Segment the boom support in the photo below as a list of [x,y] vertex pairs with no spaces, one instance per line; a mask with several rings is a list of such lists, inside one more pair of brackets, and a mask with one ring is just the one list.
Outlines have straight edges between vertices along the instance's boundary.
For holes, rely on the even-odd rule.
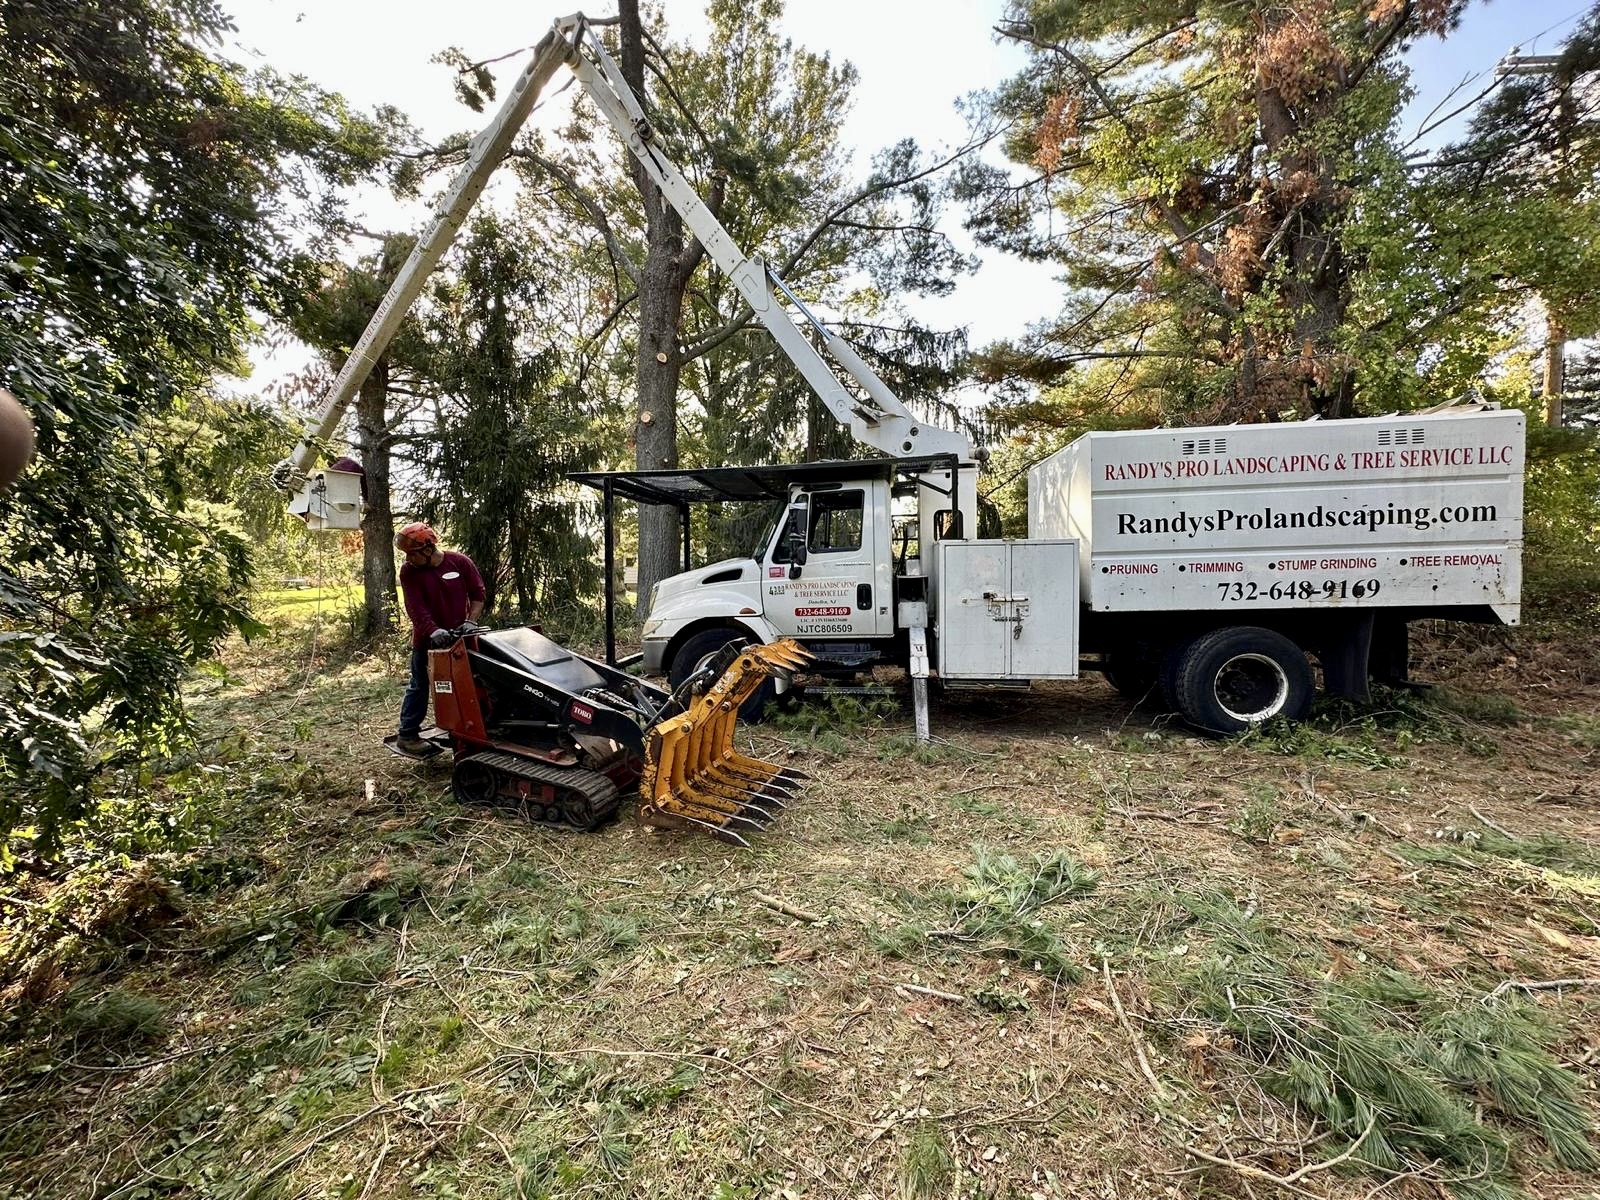
[[[472,141],[468,161],[389,289],[318,410],[307,433],[278,471],[284,483],[297,488],[396,332],[559,66],[569,65],[622,140],[795,365],[832,414],[862,443],[896,458],[953,453],[966,463],[974,459],[974,448],[963,434],[920,422],[845,340],[826,328],[767,265],[744,254],[674,164],[661,152],[641,105],[582,13],[558,19],[540,43],[489,126]],[[854,385],[847,385],[828,364],[805,334],[807,326]],[[790,314],[790,306],[800,314],[804,327]]]

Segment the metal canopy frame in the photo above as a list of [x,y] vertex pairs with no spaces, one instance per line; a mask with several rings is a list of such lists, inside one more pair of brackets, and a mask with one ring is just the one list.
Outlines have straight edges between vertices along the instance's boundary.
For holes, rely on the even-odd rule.
[[673,507],[678,511],[682,536],[682,570],[691,570],[690,505],[708,503],[758,503],[786,500],[792,484],[821,484],[869,478],[891,481],[898,476],[925,474],[938,469],[952,472],[952,495],[959,477],[959,456],[952,453],[909,458],[845,460],[785,465],[669,470],[568,473],[568,479],[601,492],[604,529],[606,663],[619,666],[615,653],[614,534],[616,500]]

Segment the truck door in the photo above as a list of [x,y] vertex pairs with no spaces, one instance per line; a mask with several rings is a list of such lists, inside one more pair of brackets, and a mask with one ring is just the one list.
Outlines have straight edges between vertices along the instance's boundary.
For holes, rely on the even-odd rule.
[[792,563],[786,532],[787,521],[780,521],[763,562],[766,618],[782,633],[803,637],[875,637],[892,632],[891,598],[885,594],[888,576],[879,581],[878,561],[888,561],[878,539],[887,536],[887,516],[878,500],[884,484],[869,480],[859,484],[815,486],[792,497],[791,508],[805,506],[806,551],[804,564]]

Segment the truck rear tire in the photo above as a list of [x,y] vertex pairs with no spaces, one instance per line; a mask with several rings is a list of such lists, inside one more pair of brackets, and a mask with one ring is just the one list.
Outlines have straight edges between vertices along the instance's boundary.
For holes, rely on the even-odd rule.
[[1103,657],[1102,673],[1107,682],[1135,707],[1151,709],[1161,708],[1164,702],[1159,680],[1162,657],[1134,650],[1107,651]]
[[1176,653],[1172,678],[1174,706],[1187,723],[1204,732],[1218,734],[1238,733],[1277,716],[1295,721],[1306,714],[1315,695],[1315,676],[1302,648],[1279,632],[1260,627],[1238,626],[1222,628],[1202,635]]
[[[689,637],[679,649],[669,666],[668,679],[674,690],[726,645],[737,640],[752,640],[749,634],[729,628],[716,628],[701,631]],[[759,723],[774,709],[777,696],[775,680],[770,677],[740,706],[739,717],[746,722]]]

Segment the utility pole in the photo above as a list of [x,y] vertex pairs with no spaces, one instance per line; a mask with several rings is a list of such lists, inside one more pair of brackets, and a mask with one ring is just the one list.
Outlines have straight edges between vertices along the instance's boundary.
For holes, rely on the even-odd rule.
[[[1558,95],[1556,115],[1559,157],[1554,167],[1557,181],[1565,181],[1569,175],[1569,146],[1574,114],[1571,95],[1574,79],[1571,71],[1561,71],[1561,55],[1522,55],[1512,51],[1501,60],[1496,69],[1497,78],[1518,75],[1553,76]],[[1566,386],[1565,354],[1568,332],[1560,314],[1548,300],[1543,300],[1546,314],[1546,335],[1544,352],[1543,393],[1547,426],[1558,427],[1564,423],[1564,402]]]

